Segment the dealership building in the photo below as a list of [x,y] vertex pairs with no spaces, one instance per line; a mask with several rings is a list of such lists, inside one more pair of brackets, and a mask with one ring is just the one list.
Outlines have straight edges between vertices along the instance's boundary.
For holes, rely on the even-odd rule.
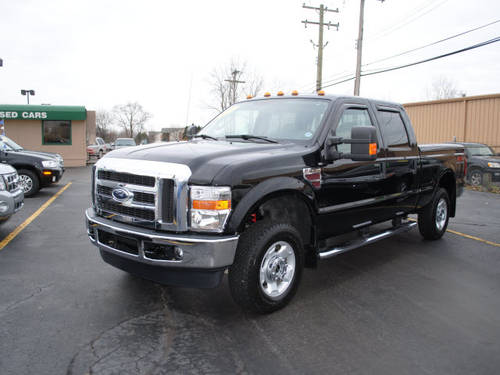
[[0,105],[0,121],[4,120],[4,134],[26,149],[31,150],[58,153],[64,158],[65,166],[71,167],[76,166],[85,166],[87,160],[86,145],[95,141],[96,120],[95,111],[89,111],[83,106],[23,105]]

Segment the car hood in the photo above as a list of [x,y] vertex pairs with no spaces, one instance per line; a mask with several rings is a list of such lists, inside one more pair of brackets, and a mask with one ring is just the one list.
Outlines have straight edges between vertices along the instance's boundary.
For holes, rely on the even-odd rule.
[[52,159],[58,159],[58,158],[56,153],[45,152],[37,151],[24,150],[20,151],[16,151],[16,152],[21,153],[25,155],[38,156],[43,158],[43,160]]
[[132,147],[116,150],[107,154],[104,158],[120,158],[177,163],[187,165],[192,171],[191,183],[199,184],[234,185],[246,182],[250,183],[267,176],[288,175],[295,173],[299,170],[301,174],[304,164],[315,164],[311,159],[314,152],[311,147],[289,143],[285,144],[256,143],[252,142],[238,142],[202,140],[196,140],[187,142],[174,142]]
[[471,157],[476,158],[483,161],[488,162],[500,162],[500,156],[473,156]]
[[11,165],[7,164],[0,164],[0,174],[3,174],[12,173],[16,171]]
[[24,150],[20,151],[7,151],[10,153],[15,156],[28,159],[47,160],[57,160],[55,154],[50,153],[31,151]]

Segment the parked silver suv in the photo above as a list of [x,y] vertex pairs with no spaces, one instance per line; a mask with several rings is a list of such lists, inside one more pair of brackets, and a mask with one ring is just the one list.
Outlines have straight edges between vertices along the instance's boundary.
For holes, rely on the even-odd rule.
[[0,224],[6,221],[24,205],[24,195],[22,187],[19,184],[19,179],[17,171],[11,166],[7,164],[0,164]]

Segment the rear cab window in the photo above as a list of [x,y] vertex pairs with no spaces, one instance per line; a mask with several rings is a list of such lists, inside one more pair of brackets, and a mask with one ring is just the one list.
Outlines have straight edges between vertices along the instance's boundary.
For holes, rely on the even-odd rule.
[[382,108],[377,108],[377,116],[380,130],[384,143],[388,148],[401,147],[406,148],[410,147],[409,139],[406,127],[399,111]]

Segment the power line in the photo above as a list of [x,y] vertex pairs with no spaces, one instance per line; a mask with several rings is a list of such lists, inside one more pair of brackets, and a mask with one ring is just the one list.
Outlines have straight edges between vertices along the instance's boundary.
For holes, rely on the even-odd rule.
[[409,50],[381,59],[370,62],[362,65],[362,66],[366,66],[370,65],[404,55],[422,49],[450,40],[455,38],[481,29],[500,22],[500,19],[481,26],[465,31],[448,37],[416,48]]
[[[481,47],[500,41],[500,36],[488,40],[468,47],[467,47],[454,51],[422,60],[415,62],[394,67],[387,68],[383,69],[370,71],[361,73],[361,76],[366,76],[378,74],[413,66],[432,61],[464,52]],[[325,87],[330,87],[336,85],[353,80],[356,76],[350,76],[352,77],[324,86]]]
[[430,58],[422,60],[416,62],[394,67],[362,73],[363,76],[365,76],[382,73],[400,69],[407,67],[413,66],[450,56],[484,46],[500,41],[500,36],[499,36],[492,39],[467,47],[455,51],[440,55]]
[[[448,37],[413,49],[406,51],[387,57],[377,60],[362,65],[363,67],[394,58],[399,57],[412,52],[447,41],[466,34],[473,32],[500,22],[500,19],[483,25]],[[343,79],[351,76],[353,73],[346,70],[332,76],[326,81],[323,83],[326,84],[333,83]],[[302,87],[307,89],[313,85],[309,84]]]
[[374,41],[379,39],[390,33],[391,33],[404,27],[436,9],[448,1],[449,0],[443,0],[437,3],[430,2],[423,7],[423,9],[429,5],[434,5],[434,6],[419,14],[414,13],[405,19],[382,31],[372,36],[367,38],[368,41]]

